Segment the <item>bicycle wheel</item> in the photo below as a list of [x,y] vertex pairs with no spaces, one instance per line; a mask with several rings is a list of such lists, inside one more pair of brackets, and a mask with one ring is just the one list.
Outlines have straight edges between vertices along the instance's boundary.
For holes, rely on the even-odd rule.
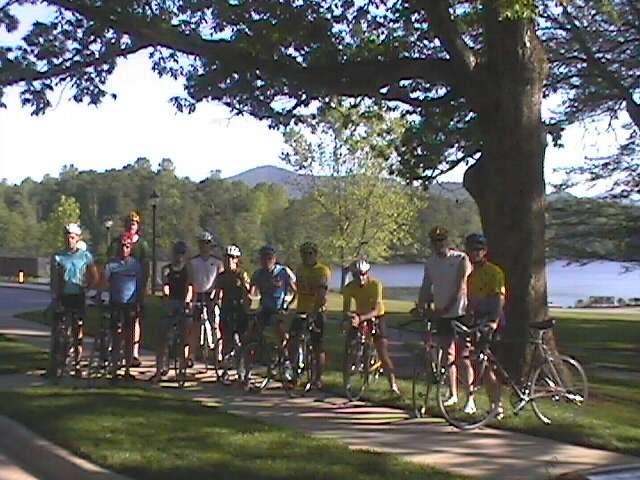
[[429,410],[428,404],[430,395],[436,384],[437,383],[429,367],[423,359],[421,364],[414,366],[412,376],[412,415],[416,418],[421,418],[427,415]]
[[461,430],[470,430],[482,426],[493,418],[491,403],[485,389],[482,384],[485,368],[492,368],[486,357],[479,358],[466,356],[458,358],[446,367],[437,386],[437,397],[439,409],[449,424]]
[[64,374],[67,369],[70,356],[71,343],[70,338],[71,334],[66,315],[59,319],[52,342],[51,359],[52,374],[54,379],[60,379]]
[[531,378],[532,402],[532,407],[536,416],[545,424],[552,424],[552,418],[571,418],[576,412],[575,408],[580,406],[588,399],[588,383],[586,375],[579,362],[565,355],[560,355],[548,359],[545,363],[536,369]]
[[104,371],[107,355],[108,357],[107,335],[105,330],[101,329],[96,336],[94,336],[92,347],[89,355],[87,367],[87,378],[93,380],[100,377]]
[[290,379],[286,378],[288,374],[285,363],[281,361],[280,368],[280,373],[282,380],[283,386],[287,394],[291,397],[298,397],[304,395],[310,388],[313,376],[313,354],[312,347],[306,336],[302,336],[299,342],[294,356],[291,360],[291,364],[289,368],[291,377]]
[[347,340],[345,347],[345,351],[343,373],[343,383],[346,395],[349,400],[354,401],[359,400],[367,388],[369,379],[370,365],[371,346],[368,341],[364,341],[358,333],[352,340]]

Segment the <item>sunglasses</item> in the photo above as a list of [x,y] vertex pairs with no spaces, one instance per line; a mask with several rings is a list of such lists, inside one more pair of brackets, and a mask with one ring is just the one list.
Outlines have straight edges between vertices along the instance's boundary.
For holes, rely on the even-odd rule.
[[237,256],[227,255],[227,259],[228,258],[231,260],[237,260],[241,257]]
[[131,244],[125,243],[124,243],[120,245],[122,246],[120,247],[125,248],[131,248]]

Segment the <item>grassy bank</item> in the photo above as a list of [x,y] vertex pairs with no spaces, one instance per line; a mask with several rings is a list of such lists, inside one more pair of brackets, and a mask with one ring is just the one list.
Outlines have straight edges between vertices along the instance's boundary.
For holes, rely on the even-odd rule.
[[20,342],[0,334],[0,374],[21,373],[46,368],[47,364],[47,352],[25,343]]
[[261,423],[254,419],[227,414],[214,407],[206,407],[192,401],[154,392],[131,389],[122,390],[108,389],[98,391],[41,388],[22,392],[4,392],[0,412],[10,416],[56,443],[102,466],[140,480],[193,480],[201,478],[234,479],[338,479],[371,480],[393,478],[397,480],[455,480],[463,477],[400,460],[391,455],[351,450],[346,446],[334,441],[316,439],[291,430]]

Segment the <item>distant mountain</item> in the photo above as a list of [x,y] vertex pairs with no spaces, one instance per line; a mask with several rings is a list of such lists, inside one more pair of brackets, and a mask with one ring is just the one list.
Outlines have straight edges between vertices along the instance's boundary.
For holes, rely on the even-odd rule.
[[[241,181],[251,188],[260,183],[270,183],[282,185],[289,191],[290,195],[297,197],[301,196],[305,186],[311,181],[310,176],[301,174],[279,167],[267,165],[254,168],[228,178],[229,181]],[[429,187],[429,192],[433,195],[440,196],[454,200],[469,200],[470,196],[461,183],[449,182],[435,183]]]

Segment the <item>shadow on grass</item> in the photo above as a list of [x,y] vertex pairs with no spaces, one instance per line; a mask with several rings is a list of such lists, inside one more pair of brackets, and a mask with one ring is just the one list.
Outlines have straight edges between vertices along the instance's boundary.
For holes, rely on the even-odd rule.
[[40,389],[35,391],[3,393],[4,401],[0,411],[14,418],[53,441],[107,468],[121,472],[137,479],[188,479],[214,477],[218,479],[298,479],[303,478],[396,479],[451,479],[460,477],[398,460],[388,455],[352,451],[334,441],[315,439],[287,429],[267,425],[252,419],[224,413],[213,407],[204,407],[191,401],[172,398],[166,395],[126,389],[92,391],[53,389]]
[[46,351],[37,348],[0,334],[0,374],[20,373],[40,369],[46,368],[48,356]]

